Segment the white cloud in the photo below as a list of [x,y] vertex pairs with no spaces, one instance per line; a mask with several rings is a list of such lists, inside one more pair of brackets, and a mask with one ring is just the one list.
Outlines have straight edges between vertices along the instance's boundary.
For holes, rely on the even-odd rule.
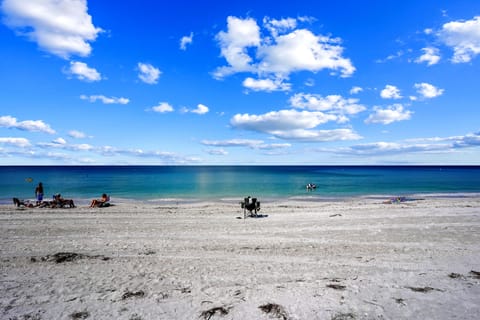
[[299,20],[288,18],[280,20],[265,18],[264,23],[265,32],[271,35],[262,37],[260,28],[255,20],[251,18],[242,19],[230,16],[227,20],[227,31],[220,31],[216,36],[221,48],[221,54],[226,60],[228,65],[215,69],[214,78],[220,79],[235,73],[246,72],[259,75],[260,81],[249,78],[243,84],[255,90],[273,91],[278,90],[289,90],[291,86],[279,86],[283,79],[288,79],[290,73],[298,71],[308,71],[315,72],[325,69],[329,69],[339,73],[345,77],[350,76],[355,70],[350,60],[342,57],[343,49],[339,44],[339,39],[314,34],[308,29],[295,29]]
[[309,111],[285,110],[279,110],[260,115],[238,114],[231,119],[231,125],[236,128],[266,133],[270,134],[277,138],[310,142],[317,142],[360,139],[361,137],[350,129],[318,130],[314,130],[318,125],[323,124],[329,121],[339,120],[339,116],[328,114],[318,111],[313,112]]
[[264,91],[268,92],[277,91],[289,91],[292,85],[288,83],[284,83],[282,79],[274,79],[276,80],[268,79],[258,79],[258,80],[248,77],[243,81],[243,86],[254,91]]
[[156,106],[155,106],[150,109],[155,112],[162,113],[170,112],[174,111],[174,109],[169,103],[165,102],[161,102]]
[[368,124],[373,123],[380,123],[386,125],[397,121],[410,120],[412,112],[404,109],[402,105],[398,104],[393,105],[383,109],[379,107],[374,107],[375,112],[368,117],[364,122]]
[[41,120],[27,120],[18,122],[16,118],[9,116],[0,116],[0,127],[13,128],[25,131],[42,132],[50,134],[55,134],[55,132],[49,125],[45,123]]
[[404,51],[400,50],[401,51],[398,51],[394,54],[392,54],[383,59],[379,59],[375,61],[378,63],[385,63],[385,62],[401,58],[405,53]]
[[258,56],[263,58],[259,64],[259,72],[288,75],[293,72],[306,70],[307,71],[316,72],[325,69],[330,69],[336,71],[340,71],[342,76],[347,77],[353,74],[355,70],[350,60],[342,57],[343,48],[337,44],[339,41],[326,36],[320,36],[314,35],[311,31],[304,29],[298,29],[288,34],[279,36],[275,38],[275,43],[271,45],[267,45],[263,46],[258,49]]
[[252,149],[269,150],[289,148],[292,145],[287,143],[279,144],[267,144],[263,140],[245,139],[231,139],[229,140],[203,140],[201,143],[204,145],[218,147],[246,147]]
[[423,96],[425,98],[434,98],[439,96],[443,94],[444,90],[445,89],[440,89],[430,84],[426,83],[418,83],[413,86],[417,89],[417,92]]
[[189,36],[183,36],[180,41],[180,49],[182,50],[186,50],[187,46],[193,42],[193,32],[191,32]]
[[476,16],[472,20],[462,21],[454,21],[446,23],[438,33],[439,39],[454,50],[454,54],[452,58],[452,63],[465,63],[470,61],[480,53],[480,16]]
[[82,95],[79,97],[83,100],[87,100],[91,102],[95,102],[99,100],[105,104],[127,104],[131,101],[127,98],[119,97],[121,98],[113,97],[107,97],[103,95],[92,95],[90,96]]
[[352,87],[349,93],[352,94],[357,94],[363,91],[363,88],[362,88],[358,86],[353,86],[355,87]]
[[231,139],[229,140],[203,140],[201,143],[208,146],[223,147],[254,147],[260,145],[264,143],[265,142],[261,140],[245,139]]
[[25,138],[9,137],[0,137],[0,144],[13,146],[16,147],[26,147],[30,146],[30,144],[29,140]]
[[87,63],[75,61],[71,61],[70,63],[70,67],[68,71],[69,74],[76,76],[79,80],[83,80],[89,82],[98,81],[102,79],[101,75],[96,69],[88,67]]
[[457,136],[441,138],[423,138],[406,140],[401,142],[377,142],[365,144],[354,145],[347,148],[342,148],[332,151],[335,153],[355,155],[361,156],[401,154],[414,153],[448,152],[453,150],[480,146],[480,132],[471,134],[467,134],[463,136]]
[[92,18],[87,11],[87,0],[31,0],[27,1],[9,0],[3,0],[1,8],[5,15],[4,21],[6,25],[15,30],[20,34],[25,35],[30,40],[36,42],[41,49],[63,58],[68,59],[71,55],[88,56],[91,52],[90,42],[94,41],[102,29],[94,26],[92,22]]
[[328,112],[334,114],[346,114],[353,115],[366,110],[366,107],[358,103],[358,99],[350,98],[346,99],[339,95],[329,95],[325,97],[317,94],[312,94],[298,93],[290,98],[290,103],[293,107],[298,108],[311,110],[318,111],[323,111]]
[[424,29],[424,33],[428,35],[433,34],[434,30],[433,32],[433,29],[429,28],[425,28],[427,29]]
[[195,109],[190,112],[202,115],[207,113],[209,112],[209,108],[206,106],[202,104],[198,104],[196,109]]
[[335,141],[358,140],[362,138],[362,137],[350,129],[346,128],[344,129],[322,130],[309,130],[299,129],[295,130],[274,132],[273,134],[278,138],[309,142],[326,142]]
[[53,143],[64,145],[67,144],[67,141],[64,139],[60,137],[55,139],[54,138]]
[[306,80],[304,84],[306,85],[304,86],[313,87],[315,84],[315,80],[311,78],[310,78]]
[[139,76],[138,74],[139,79],[145,83],[150,84],[156,84],[161,74],[161,71],[150,64],[142,63],[138,63],[137,67],[138,67],[139,72]]
[[231,121],[232,126],[242,129],[268,133],[300,129],[310,129],[330,121],[338,119],[333,115],[328,115],[322,112],[315,112],[291,110],[281,110],[279,111],[273,111],[261,115],[239,114],[234,115]]
[[223,156],[228,155],[228,152],[225,150],[221,148],[217,149],[212,149],[206,150],[207,153],[211,155],[219,155]]
[[386,85],[384,89],[381,91],[380,96],[385,99],[399,99],[403,97],[400,95],[400,91],[396,86],[390,85]]
[[284,34],[291,30],[294,30],[297,26],[297,20],[292,18],[287,18],[279,20],[275,19],[272,19],[266,16],[263,20],[264,27],[275,37],[279,34]]
[[221,31],[217,34],[216,38],[219,42],[221,47],[221,54],[228,62],[229,66],[218,68],[214,75],[217,78],[223,78],[223,77],[237,72],[254,71],[254,67],[249,64],[253,61],[252,60],[247,51],[247,47],[257,47],[261,44],[260,34],[260,30],[255,20],[249,18],[245,19],[229,16],[227,19],[227,32]]
[[82,132],[76,130],[73,130],[69,131],[68,135],[73,138],[80,139],[87,137],[86,136],[86,134]]
[[441,57],[440,57],[439,53],[439,49],[431,47],[425,47],[427,48],[422,48],[423,53],[420,57],[415,60],[416,63],[419,63],[426,62],[428,66],[430,66],[438,63]]

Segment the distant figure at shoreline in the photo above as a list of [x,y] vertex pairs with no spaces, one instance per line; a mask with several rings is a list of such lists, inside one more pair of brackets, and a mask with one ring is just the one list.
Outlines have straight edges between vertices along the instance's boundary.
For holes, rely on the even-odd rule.
[[35,191],[36,204],[39,205],[40,205],[43,200],[44,191],[42,182],[40,182],[36,188]]
[[92,200],[91,205],[90,203],[90,208],[99,207],[103,207],[108,205],[108,201],[110,201],[110,197],[105,193],[103,193],[101,199],[96,199]]

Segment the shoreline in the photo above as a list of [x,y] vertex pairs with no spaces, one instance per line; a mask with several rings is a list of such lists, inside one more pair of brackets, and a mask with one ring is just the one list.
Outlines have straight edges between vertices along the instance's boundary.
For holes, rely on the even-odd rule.
[[[411,200],[430,199],[467,199],[480,197],[480,193],[474,192],[436,193],[416,193],[408,194],[404,193],[396,194],[373,194],[351,195],[324,195],[312,192],[311,194],[301,195],[270,197],[258,197],[258,200],[265,203],[275,203],[285,201],[314,202],[341,202],[359,199],[386,200],[396,197],[404,197]],[[236,197],[206,197],[194,198],[190,197],[166,198],[152,198],[138,199],[117,197],[113,196],[110,202],[126,204],[131,203],[148,205],[171,204],[187,204],[210,203],[214,202],[223,203],[240,203],[248,195]],[[88,198],[75,198],[67,197],[82,206],[89,205],[92,200],[96,197]],[[0,206],[4,206],[13,205],[12,198],[5,199],[0,199]],[[35,204],[35,199],[32,198],[24,200]]]

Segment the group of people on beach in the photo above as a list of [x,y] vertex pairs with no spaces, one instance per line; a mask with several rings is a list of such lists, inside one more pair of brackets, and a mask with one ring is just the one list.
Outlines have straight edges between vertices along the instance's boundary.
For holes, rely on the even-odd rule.
[[[64,207],[72,208],[76,207],[72,199],[64,199],[59,193],[54,195],[52,201],[44,201],[44,190],[43,183],[41,182],[35,187],[35,206],[31,203],[26,202],[22,201],[17,198],[13,198],[13,201],[16,206],[34,207],[38,207],[42,208],[46,207],[53,208],[66,208]],[[100,199],[93,199],[90,204],[90,208],[108,206],[110,198],[106,193],[103,193]]]

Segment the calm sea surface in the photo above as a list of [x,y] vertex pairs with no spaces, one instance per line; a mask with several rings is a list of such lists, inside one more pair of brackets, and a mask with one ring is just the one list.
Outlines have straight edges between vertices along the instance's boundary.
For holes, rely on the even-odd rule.
[[[45,189],[45,199],[58,192],[68,198],[87,199],[98,197],[104,192],[115,198],[144,200],[165,200],[240,199],[249,195],[264,199],[299,197],[339,198],[356,196],[428,194],[447,193],[451,194],[480,193],[480,166],[0,166],[0,203],[10,203],[12,198],[33,199],[35,186],[41,181]],[[307,192],[305,187],[306,183],[316,183],[317,189],[312,192]]]

